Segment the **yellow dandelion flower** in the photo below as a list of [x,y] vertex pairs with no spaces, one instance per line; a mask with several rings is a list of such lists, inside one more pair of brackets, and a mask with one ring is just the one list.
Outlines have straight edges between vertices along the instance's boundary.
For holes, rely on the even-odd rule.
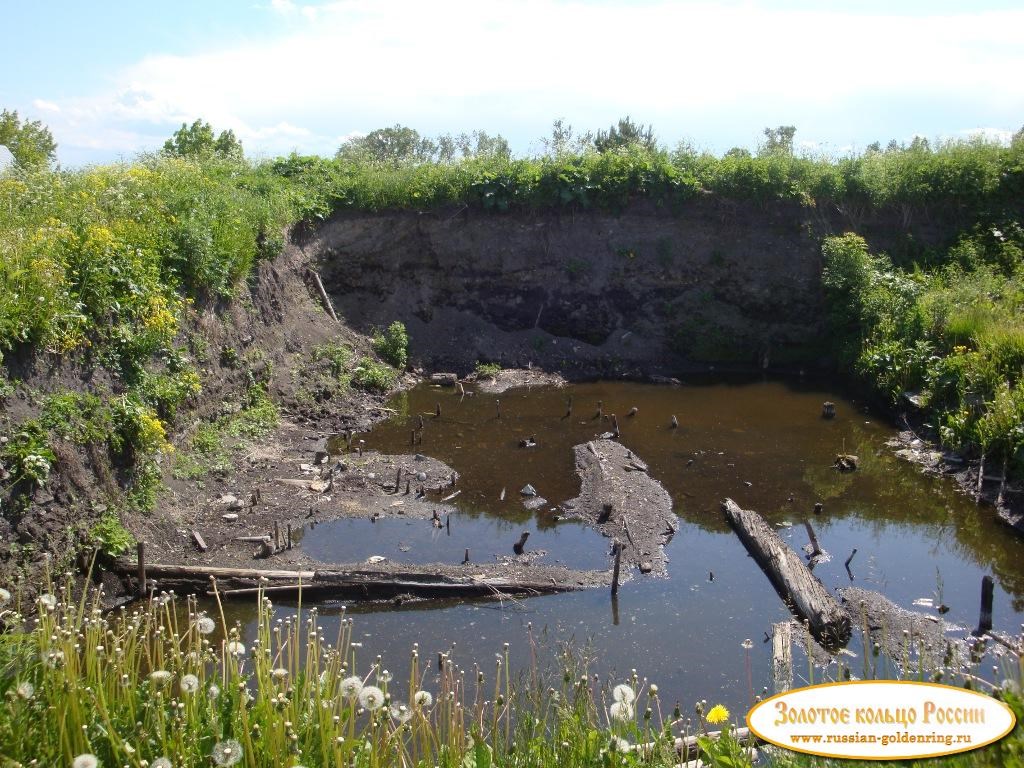
[[725,722],[729,719],[730,714],[727,708],[721,704],[717,704],[707,713],[706,718],[707,722],[714,724],[717,724]]

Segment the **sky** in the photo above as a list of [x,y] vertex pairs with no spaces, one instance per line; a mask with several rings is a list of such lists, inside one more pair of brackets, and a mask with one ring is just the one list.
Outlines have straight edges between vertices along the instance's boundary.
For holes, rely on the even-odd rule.
[[0,106],[50,126],[64,167],[124,160],[159,147],[182,123],[204,118],[217,130],[234,129],[250,157],[270,157],[295,151],[331,155],[346,138],[398,123],[429,135],[480,129],[507,137],[517,155],[536,151],[557,117],[579,130],[605,129],[623,115],[652,126],[661,143],[673,148],[680,140],[720,154],[735,145],[755,149],[766,126],[794,125],[799,148],[838,156],[876,141],[957,138],[980,132],[1004,139],[1024,125],[1024,3],[1006,1],[898,0],[719,0],[712,2],[653,0],[195,0],[34,0],[0,0]]

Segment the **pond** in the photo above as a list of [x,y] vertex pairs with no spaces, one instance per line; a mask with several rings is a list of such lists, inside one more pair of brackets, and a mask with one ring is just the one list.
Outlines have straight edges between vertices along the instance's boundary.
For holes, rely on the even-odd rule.
[[[680,528],[666,548],[668,577],[655,578],[634,573],[613,602],[605,589],[502,602],[348,606],[368,664],[377,653],[399,675],[414,641],[428,657],[455,644],[460,664],[489,663],[508,641],[514,663],[523,668],[532,656],[528,633],[552,647],[571,640],[593,660],[591,671],[620,679],[633,669],[659,685],[665,699],[720,701],[742,710],[771,678],[771,624],[791,617],[769,582],[724,520],[719,503],[727,497],[761,513],[796,551],[808,542],[803,520],[811,520],[822,547],[833,556],[814,571],[830,590],[851,584],[879,591],[908,610],[921,598],[950,607],[944,619],[967,628],[977,625],[981,576],[995,578],[995,628],[1016,632],[1024,615],[1024,554],[1021,540],[994,521],[992,510],[978,507],[947,479],[929,477],[894,456],[885,444],[895,429],[836,391],[803,381],[719,381],[670,386],[608,381],[460,396],[451,389],[424,385],[393,398],[394,417],[361,437],[367,449],[407,454],[412,423],[441,404],[442,417],[428,419],[418,451],[449,463],[460,475],[450,534],[417,520],[339,520],[303,532],[302,547],[323,561],[351,562],[376,554],[398,562],[462,562],[466,548],[477,563],[508,555],[521,530],[532,532],[526,549],[545,553],[540,561],[580,568],[610,568],[609,541],[578,522],[559,520],[558,504],[579,494],[571,448],[609,428],[595,413],[617,414],[622,443],[649,465],[649,473],[671,493]],[[533,511],[525,509],[519,490],[530,483],[549,503]],[[859,471],[840,474],[831,465],[839,452],[858,455]],[[324,631],[333,636],[341,606],[321,606]],[[835,419],[821,419],[821,405],[828,399],[837,405]],[[242,622],[251,620],[251,608],[230,607]],[[805,683],[811,672],[797,666],[797,684]],[[843,564],[854,548],[858,550],[847,571]],[[847,658],[856,675],[859,659]],[[537,446],[519,447],[529,437]]]

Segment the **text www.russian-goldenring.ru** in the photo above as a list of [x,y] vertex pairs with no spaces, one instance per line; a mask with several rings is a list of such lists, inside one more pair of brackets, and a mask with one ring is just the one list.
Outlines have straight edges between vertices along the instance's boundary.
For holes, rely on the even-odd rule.
[[830,744],[878,744],[884,747],[894,744],[941,744],[947,746],[955,744],[972,744],[972,738],[970,734],[944,734],[940,733],[922,734],[913,734],[906,731],[889,734],[824,734],[802,735],[794,734],[790,736],[792,743],[796,745],[805,744],[809,745]]

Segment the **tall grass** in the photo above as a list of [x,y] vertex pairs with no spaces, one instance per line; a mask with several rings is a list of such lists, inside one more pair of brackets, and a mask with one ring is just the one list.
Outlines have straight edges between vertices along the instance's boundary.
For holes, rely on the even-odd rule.
[[386,670],[380,656],[352,641],[352,619],[342,618],[336,636],[325,636],[315,608],[280,617],[267,597],[261,593],[254,640],[247,645],[240,626],[227,626],[222,608],[204,615],[194,599],[161,594],[130,610],[104,614],[95,591],[77,595],[70,573],[59,587],[43,594],[34,606],[16,606],[0,614],[8,629],[2,645],[0,752],[6,765],[71,766],[97,764],[103,766],[345,766],[513,766],[674,765],[676,758],[673,728],[683,724],[677,707],[671,718],[663,714],[657,688],[634,676],[607,692],[571,652],[559,657],[560,676],[550,676],[538,666],[515,678],[510,670],[508,643],[489,666],[460,666],[451,652],[442,656],[439,670],[412,644],[409,679],[398,681]]

